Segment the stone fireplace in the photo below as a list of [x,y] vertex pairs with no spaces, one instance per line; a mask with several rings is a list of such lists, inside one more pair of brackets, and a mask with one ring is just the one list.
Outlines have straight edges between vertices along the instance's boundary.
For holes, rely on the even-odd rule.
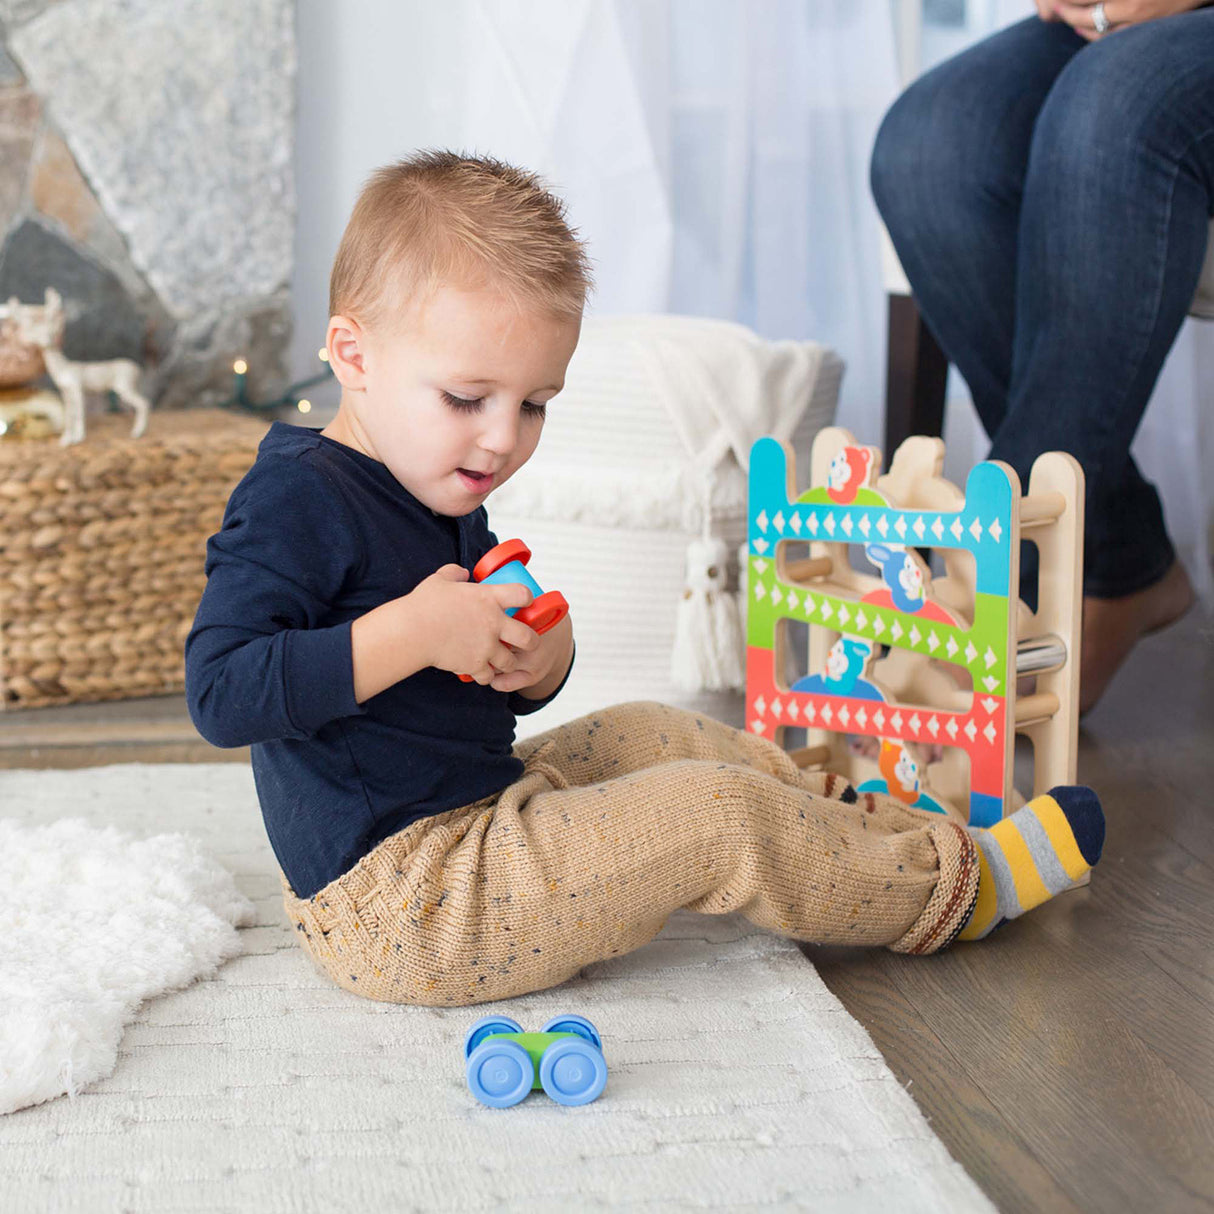
[[278,395],[285,385],[290,321],[288,292],[295,216],[293,137],[296,54],[291,0],[0,0],[0,299],[41,304],[46,287],[56,288],[68,306],[64,353],[79,361],[129,357],[145,365],[145,393],[160,408],[214,404],[231,397],[234,359],[247,360],[249,396],[256,401]]

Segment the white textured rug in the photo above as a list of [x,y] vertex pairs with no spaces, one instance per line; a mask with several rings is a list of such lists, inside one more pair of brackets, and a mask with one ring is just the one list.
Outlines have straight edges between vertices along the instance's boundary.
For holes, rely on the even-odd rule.
[[[81,1092],[0,1117],[0,1209],[92,1212],[96,1211],[391,1211],[759,1210],[988,1212],[994,1209],[936,1139],[871,1042],[792,944],[752,928],[744,919],[677,913],[657,940],[629,956],[592,966],[558,990],[468,1009],[428,1009],[373,1003],[335,988],[310,966],[287,925],[249,771],[239,764],[126,765],[72,772],[0,772],[0,814],[19,822],[43,824],[75,815],[143,837],[179,830],[196,836],[256,906],[256,923],[240,932],[245,950],[210,978],[145,1003],[121,1040],[115,1072]],[[467,1025],[490,1011],[502,1011],[534,1030],[558,1010],[586,1014],[599,1028],[610,1073],[605,1092],[591,1105],[564,1109],[537,1091],[513,1109],[488,1110],[469,1095],[463,1078],[462,1041]]]

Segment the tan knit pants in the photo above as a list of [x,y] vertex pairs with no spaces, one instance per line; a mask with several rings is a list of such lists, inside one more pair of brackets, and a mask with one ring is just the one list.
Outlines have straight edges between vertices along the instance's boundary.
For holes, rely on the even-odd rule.
[[802,772],[779,745],[678,708],[641,701],[607,708],[521,742],[514,750],[526,765],[522,778],[491,798],[417,821],[387,839],[310,899],[299,900],[283,877],[284,902],[301,944],[323,971],[347,990],[379,1000],[443,1006],[498,1000],[558,985],[592,962],[629,952],[651,941],[677,907],[712,914],[739,912],[762,928],[796,939],[822,943],[884,945],[901,952],[930,953],[946,945],[966,922],[976,897],[979,869],[975,847],[964,828],[948,818],[907,808],[891,798],[857,793],[838,775]]

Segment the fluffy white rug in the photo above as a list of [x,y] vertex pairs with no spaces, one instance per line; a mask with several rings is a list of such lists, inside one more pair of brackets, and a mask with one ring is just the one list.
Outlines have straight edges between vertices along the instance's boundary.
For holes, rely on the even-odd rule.
[[[212,974],[209,969],[229,951],[215,922],[243,921],[241,900],[187,841],[148,839],[141,873],[90,886],[110,891],[109,909],[88,912],[130,945],[99,957],[62,907],[82,905],[68,888],[89,866],[53,873],[55,900],[14,907],[15,891],[6,885],[3,967],[7,974],[13,925],[35,923],[42,958],[79,974],[73,989],[97,992],[97,1022],[77,1011],[84,1032],[104,1037],[103,1017],[124,1019],[109,990],[130,962],[123,996],[167,990],[138,1009],[119,1046],[116,1068],[71,1099],[49,1100],[0,1117],[0,1208],[15,1210],[168,1212],[226,1210],[277,1214],[308,1209],[417,1211],[644,1209],[956,1212],[994,1209],[934,1136],[871,1042],[792,943],[754,929],[744,918],[675,914],[660,937],[640,951],[589,967],[559,989],[469,1009],[414,1008],[369,1002],[335,987],[309,965],[287,924],[249,770],[238,764],[192,767],[127,765],[76,772],[0,772],[0,805],[11,828],[1,846],[6,872],[15,872],[13,854],[33,840],[45,866],[78,827],[67,823],[63,840],[30,830],[69,816],[147,837],[172,829],[193,835],[256,907],[253,922],[238,934],[244,951]],[[510,1110],[486,1109],[466,1091],[461,1046],[467,1025],[496,1010],[534,1030],[560,1010],[586,1014],[599,1028],[610,1073],[604,1094],[591,1105],[564,1109],[538,1091]],[[180,945],[157,978],[137,959],[162,953],[137,934],[149,930]],[[191,971],[205,975],[179,991]]]
[[13,820],[0,821],[0,939],[4,944],[0,974],[0,1114],[76,1091],[113,1070],[123,1029],[145,999],[185,985],[242,951],[235,925],[253,922],[254,905],[237,890],[231,875],[199,849],[198,841],[177,833],[136,840],[112,826],[96,827],[79,818],[66,818],[45,826],[28,826]]

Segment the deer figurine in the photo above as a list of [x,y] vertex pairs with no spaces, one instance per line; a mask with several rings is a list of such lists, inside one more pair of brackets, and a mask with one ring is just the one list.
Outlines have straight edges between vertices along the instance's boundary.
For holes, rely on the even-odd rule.
[[85,401],[87,393],[112,391],[135,411],[131,436],[138,439],[146,430],[150,405],[138,388],[141,367],[131,359],[120,359],[92,362],[79,362],[68,359],[62,352],[65,321],[62,299],[54,288],[46,288],[44,307],[20,308],[15,298],[9,300],[9,312],[18,318],[24,338],[41,348],[48,374],[63,398],[65,417],[61,445],[68,445],[81,441],[85,436]]

